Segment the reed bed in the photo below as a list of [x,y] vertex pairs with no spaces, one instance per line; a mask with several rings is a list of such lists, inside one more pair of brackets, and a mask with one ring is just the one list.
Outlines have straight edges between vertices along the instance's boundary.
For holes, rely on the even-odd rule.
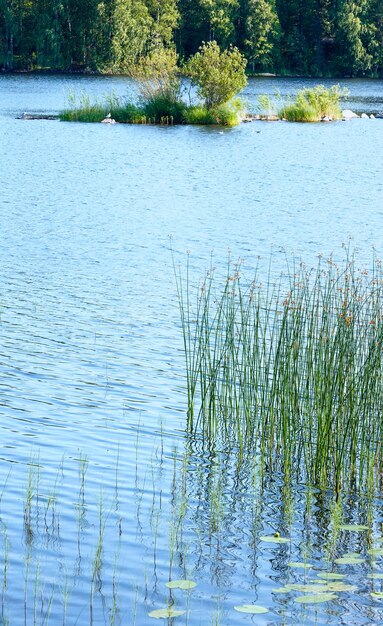
[[184,102],[159,94],[146,99],[140,99],[135,103],[125,98],[121,98],[115,94],[111,94],[101,99],[91,99],[87,93],[77,94],[71,92],[68,96],[68,107],[59,114],[60,121],[97,123],[109,118],[118,123],[171,126],[181,124],[210,125],[217,125],[231,127],[238,125],[246,116],[243,104],[239,98],[235,98],[228,102],[209,109],[204,105],[188,105]]
[[251,281],[241,276],[241,264],[229,263],[225,278],[221,282],[213,270],[208,272],[197,290],[191,285],[188,260],[186,273],[175,267],[175,271],[184,345],[188,400],[188,431],[202,435],[207,442],[220,440],[225,445],[237,446],[239,454],[249,448],[259,452],[270,470],[282,471],[288,479],[294,471],[300,478],[322,488],[330,487],[338,492],[344,487],[365,486],[374,474],[380,476],[383,468],[381,455],[383,401],[382,389],[383,289],[381,262],[373,257],[370,270],[358,270],[353,254],[348,251],[342,264],[321,257],[313,270],[295,262],[277,281],[271,281],[271,269],[264,285],[257,271]]

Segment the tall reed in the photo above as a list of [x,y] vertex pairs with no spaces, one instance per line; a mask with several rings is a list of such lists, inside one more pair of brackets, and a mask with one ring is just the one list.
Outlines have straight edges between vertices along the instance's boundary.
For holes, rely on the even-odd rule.
[[382,386],[383,366],[381,356],[383,333],[383,276],[381,263],[373,257],[371,270],[358,270],[352,253],[348,251],[340,266],[331,259],[319,258],[317,268],[309,269],[302,263],[287,267],[285,274],[274,283],[271,279],[271,269],[265,285],[261,284],[257,271],[251,282],[242,278],[240,264],[229,263],[225,279],[221,284],[211,269],[197,290],[191,286],[188,260],[185,274],[175,267],[176,283],[182,325],[188,399],[188,431],[202,433],[207,440],[219,438],[240,450],[249,446],[259,451],[271,469],[279,468],[289,477],[293,471],[319,487],[331,486],[338,492],[344,485],[363,484],[374,469],[382,471],[381,448],[383,403]]

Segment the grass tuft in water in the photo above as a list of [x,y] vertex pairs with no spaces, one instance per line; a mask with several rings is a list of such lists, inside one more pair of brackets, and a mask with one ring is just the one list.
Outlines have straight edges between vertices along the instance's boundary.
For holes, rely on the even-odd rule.
[[293,122],[317,122],[325,118],[336,120],[342,118],[342,113],[340,105],[341,98],[347,96],[347,90],[341,90],[337,84],[327,89],[324,85],[318,85],[312,88],[305,88],[298,91],[294,99],[290,98],[284,103],[280,95],[273,98],[263,95],[259,97],[259,108],[261,115],[270,116],[275,116]]
[[256,274],[250,281],[242,277],[241,264],[228,263],[226,277],[220,282],[211,268],[198,288],[192,288],[188,260],[185,274],[175,266],[176,284],[180,309],[185,357],[188,400],[188,428],[190,433],[201,433],[206,441],[220,440],[241,450],[250,448],[259,452],[271,472],[280,470],[289,481],[292,473],[321,488],[329,487],[338,492],[346,487],[367,486],[374,472],[381,474],[383,467],[379,444],[383,435],[381,417],[383,410],[383,364],[381,358],[383,335],[383,276],[381,263],[374,257],[370,270],[359,270],[351,253],[347,250],[343,264],[321,258],[314,269],[295,263],[275,283],[268,277],[265,282]]

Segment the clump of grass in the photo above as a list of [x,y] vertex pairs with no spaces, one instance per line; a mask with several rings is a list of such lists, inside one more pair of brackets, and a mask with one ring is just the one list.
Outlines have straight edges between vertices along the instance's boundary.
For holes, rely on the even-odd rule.
[[287,102],[283,103],[280,97],[276,100],[267,96],[260,96],[259,101],[259,106],[261,111],[266,116],[275,115],[282,119],[294,122],[315,122],[320,121],[325,117],[333,120],[340,119],[342,115],[340,104],[341,98],[346,96],[348,92],[345,89],[341,90],[338,85],[327,88],[322,85],[318,85],[312,88],[305,88],[297,92],[294,100],[288,98]]
[[243,102],[238,98],[213,108],[207,108],[204,104],[191,105],[185,108],[184,113],[184,120],[186,124],[205,125],[218,125],[230,127],[234,127],[240,123],[244,116],[244,109]]
[[214,114],[212,110],[208,110],[203,104],[188,106],[185,112],[185,123],[195,125],[212,125],[216,124],[216,120]]
[[165,94],[159,94],[153,95],[142,104],[142,109],[146,117],[158,124],[164,124],[168,125],[184,123],[186,106],[182,101],[172,98]]
[[315,107],[311,105],[307,102],[301,101],[303,102],[295,102],[287,105],[283,107],[279,113],[279,117],[281,117],[291,122],[316,122],[321,120],[322,118]]
[[208,109],[203,105],[187,105],[183,101],[168,94],[158,93],[152,93],[149,97],[140,99],[138,105],[115,95],[105,97],[102,101],[98,99],[91,101],[88,95],[81,93],[79,97],[72,93],[68,98],[69,107],[62,112],[59,117],[62,121],[93,122],[100,122],[108,116],[119,123],[138,124],[157,124],[162,125],[185,124],[219,125],[231,127],[237,125],[244,116],[243,104],[240,99],[236,99],[212,109]]
[[244,116],[244,107],[243,103],[240,98],[234,98],[228,102],[220,105],[213,110],[216,120],[218,124],[223,126],[234,127],[240,123]]
[[101,102],[97,99],[91,102],[90,96],[83,92],[79,96],[74,93],[69,93],[68,98],[68,108],[61,112],[59,117],[62,121],[95,122],[101,122],[109,112],[107,109],[107,102]]
[[124,99],[120,98],[114,94],[106,96],[102,101],[97,98],[92,101],[87,93],[82,93],[79,95],[71,92],[68,97],[68,108],[61,112],[59,116],[61,121],[82,122],[100,122],[108,116],[120,123],[146,123],[146,114],[144,108]]
[[381,357],[383,338],[383,274],[380,262],[375,259],[371,270],[359,271],[351,254],[342,265],[320,259],[316,269],[310,270],[302,264],[287,271],[287,275],[274,285],[269,279],[263,288],[257,276],[250,282],[243,283],[240,265],[229,264],[227,276],[220,286],[213,271],[208,272],[194,301],[187,268],[185,279],[178,269],[176,275],[185,350],[188,399],[188,428],[191,433],[201,432],[210,441],[219,438],[236,444],[240,450],[249,447],[260,452],[262,458],[289,478],[293,473],[320,487],[332,486],[337,492],[347,485],[367,482],[373,467],[381,473],[383,465],[379,452],[383,429],[380,417],[383,411],[383,365]]

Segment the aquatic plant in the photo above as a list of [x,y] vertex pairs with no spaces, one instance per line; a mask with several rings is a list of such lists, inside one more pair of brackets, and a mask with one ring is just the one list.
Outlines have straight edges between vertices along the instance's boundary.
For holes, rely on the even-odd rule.
[[236,99],[210,110],[203,105],[188,105],[181,101],[174,100],[162,94],[156,94],[146,101],[141,100],[138,104],[122,99],[118,100],[107,98],[102,101],[96,99],[93,103],[87,95],[81,95],[79,99],[72,99],[69,107],[60,113],[60,121],[79,122],[100,122],[106,118],[113,119],[116,123],[139,124],[157,124],[162,125],[189,124],[235,126],[240,123],[245,115],[242,100]]
[[257,274],[249,281],[241,278],[241,264],[229,262],[226,276],[220,284],[213,270],[208,271],[197,291],[190,283],[188,261],[185,276],[178,267],[175,271],[184,345],[188,399],[188,428],[190,432],[201,432],[207,440],[217,439],[234,442],[239,449],[250,448],[257,450],[268,463],[269,471],[280,469],[288,479],[292,472],[320,487],[330,486],[337,491],[355,484],[365,484],[374,468],[381,472],[380,442],[383,434],[380,416],[383,410],[381,352],[383,336],[383,280],[381,263],[374,257],[370,270],[358,270],[353,255],[347,252],[343,263],[338,265],[331,259],[319,258],[317,267],[311,270],[303,264],[294,264],[279,281],[272,282],[269,275],[264,286]]
[[305,88],[298,91],[294,98],[288,97],[284,103],[281,97],[272,98],[264,95],[260,96],[258,100],[260,113],[266,116],[272,115],[293,122],[316,122],[326,118],[333,120],[340,119],[342,115],[340,104],[341,98],[347,97],[348,91],[345,89],[341,90],[338,85],[327,88],[322,85],[318,85],[312,88]]

